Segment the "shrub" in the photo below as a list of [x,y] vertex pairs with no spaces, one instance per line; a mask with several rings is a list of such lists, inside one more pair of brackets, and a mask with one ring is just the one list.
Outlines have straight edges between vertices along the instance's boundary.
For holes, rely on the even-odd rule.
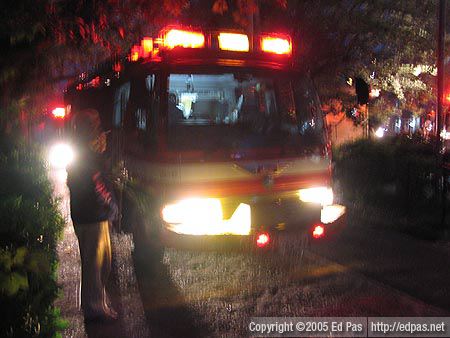
[[335,151],[335,175],[342,187],[345,198],[350,201],[359,201],[379,205],[388,205],[407,212],[413,206],[425,206],[436,201],[439,195],[436,189],[439,175],[436,159],[434,155],[432,145],[424,143],[419,140],[414,140],[403,137],[397,137],[380,140],[360,140],[343,146]]
[[0,176],[2,180],[0,187],[0,311],[0,337],[45,337],[58,336],[58,330],[63,329],[64,323],[60,318],[58,310],[53,307],[53,303],[58,294],[58,287],[56,283],[56,277],[57,257],[56,248],[58,237],[61,233],[64,223],[55,204],[44,164],[41,159],[38,149],[29,147],[17,141],[0,138]]

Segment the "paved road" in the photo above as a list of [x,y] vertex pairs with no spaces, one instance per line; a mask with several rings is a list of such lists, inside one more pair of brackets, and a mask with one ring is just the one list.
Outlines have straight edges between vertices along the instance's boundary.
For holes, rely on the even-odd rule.
[[[79,278],[77,243],[69,222],[59,249],[61,260],[59,274],[59,279],[63,287],[63,296],[58,302],[63,315],[70,320],[70,325],[63,335],[69,337],[156,337],[241,336],[247,334],[246,327],[251,316],[426,316],[435,315],[448,316],[450,312],[449,281],[449,252],[429,242],[422,242],[400,234],[372,228],[353,215],[353,221],[336,241],[312,246],[300,264],[298,256],[280,258],[264,255],[251,256],[239,253],[207,253],[158,248],[142,240],[134,241],[129,235],[117,234],[113,236],[114,261],[112,282],[110,286],[113,296],[113,302],[121,314],[121,320],[112,324],[83,324],[81,313],[77,307]],[[63,208],[67,213],[68,197],[63,178],[55,183]]]
[[[198,336],[200,332],[213,336],[241,336],[247,334],[246,327],[251,316],[446,316],[450,313],[445,305],[448,299],[442,299],[450,289],[440,277],[446,278],[448,272],[445,268],[448,261],[448,253],[427,242],[422,242],[390,232],[350,227],[335,241],[313,245],[304,258],[302,265],[293,257],[250,256],[238,253],[205,253],[166,249],[156,254],[144,247],[136,247],[135,258],[140,282],[142,298],[151,332],[158,332],[157,336]],[[426,264],[427,258],[434,259],[432,264]],[[159,257],[154,262],[148,257]]]
[[418,240],[407,235],[392,231],[360,226],[353,226],[342,234],[340,238],[333,243],[314,247],[312,251],[317,254],[349,267],[367,277],[389,286],[427,303],[450,311],[450,250],[444,246],[435,245],[431,242]]

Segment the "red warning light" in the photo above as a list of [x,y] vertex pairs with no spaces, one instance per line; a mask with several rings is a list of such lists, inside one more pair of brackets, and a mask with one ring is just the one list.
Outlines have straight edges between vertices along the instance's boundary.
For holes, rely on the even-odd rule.
[[56,108],[52,110],[52,114],[54,118],[61,119],[65,118],[66,112],[65,108],[59,107]]
[[320,224],[321,225],[315,225],[313,229],[312,236],[316,239],[323,237],[325,234],[325,230],[324,226]]
[[260,46],[262,51],[276,54],[285,55],[291,55],[292,51],[292,44],[289,36],[275,36],[265,35],[267,36],[262,36],[260,42]]
[[265,233],[260,233],[262,234],[259,234],[256,241],[256,245],[260,248],[265,247],[270,241],[270,239],[269,234]]
[[121,72],[122,70],[122,64],[119,62],[115,62],[117,63],[114,63],[113,67],[113,71],[116,72]]

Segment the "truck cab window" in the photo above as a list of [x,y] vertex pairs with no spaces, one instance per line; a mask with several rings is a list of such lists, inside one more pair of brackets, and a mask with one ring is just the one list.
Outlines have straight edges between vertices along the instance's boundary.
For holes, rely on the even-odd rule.
[[132,82],[130,86],[130,93],[128,105],[127,104],[123,125],[125,133],[127,148],[145,152],[149,145],[154,145],[156,140],[155,135],[156,119],[157,109],[154,89],[155,81],[155,75],[148,75],[147,77],[138,79]]
[[122,126],[124,117],[127,107],[128,102],[130,95],[130,81],[122,85],[117,89],[114,100],[113,126],[118,128]]

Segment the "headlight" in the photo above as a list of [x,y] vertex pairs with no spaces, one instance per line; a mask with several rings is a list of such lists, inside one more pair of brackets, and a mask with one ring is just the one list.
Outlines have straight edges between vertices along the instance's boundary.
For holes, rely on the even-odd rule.
[[64,169],[73,161],[74,157],[74,153],[72,149],[69,145],[65,144],[56,144],[51,147],[49,153],[49,162],[52,167],[59,169]]
[[315,203],[321,204],[323,206],[329,205],[333,204],[333,192],[331,188],[325,187],[313,187],[315,188],[301,189],[298,191],[299,199],[304,202]]
[[335,221],[341,217],[346,211],[346,210],[345,206],[339,205],[327,205],[322,208],[321,213],[321,222],[325,224],[333,223]]
[[219,199],[209,198],[193,198],[180,201],[174,204],[170,204],[165,206],[162,211],[162,218],[167,223],[170,230],[180,234],[201,235],[223,235],[227,234],[242,235],[249,235],[251,228],[251,211],[249,205],[242,203],[237,207],[230,219],[224,220],[221,203]]

